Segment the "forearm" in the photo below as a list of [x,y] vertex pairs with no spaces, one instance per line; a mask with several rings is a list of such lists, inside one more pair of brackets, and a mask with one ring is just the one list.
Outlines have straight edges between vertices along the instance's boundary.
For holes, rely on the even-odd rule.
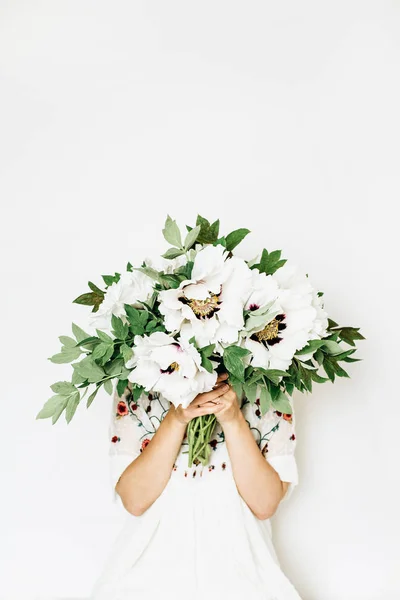
[[120,496],[123,504],[127,511],[137,516],[142,514],[149,508],[162,492],[169,480],[174,463],[179,452],[186,429],[186,425],[180,422],[175,416],[175,410],[173,405],[163,419],[151,441],[142,453],[125,469],[116,486],[116,491]]
[[262,454],[241,411],[236,418],[223,424],[226,443],[237,488],[241,496],[255,515],[261,519],[266,519],[274,514],[284,494],[282,483],[278,474],[262,455]]

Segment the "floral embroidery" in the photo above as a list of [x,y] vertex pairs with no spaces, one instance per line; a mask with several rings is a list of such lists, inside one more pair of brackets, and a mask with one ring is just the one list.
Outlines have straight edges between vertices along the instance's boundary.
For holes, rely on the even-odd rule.
[[296,438],[295,434],[292,434],[289,439],[293,441],[296,439]]
[[213,465],[209,465],[208,468],[209,471],[211,471],[215,469],[215,466]]
[[127,404],[123,401],[119,401],[117,405],[117,416],[124,416],[128,414],[129,412]]
[[118,436],[114,435],[111,439],[112,444],[113,443],[116,443],[120,441],[120,438]]
[[222,470],[225,470],[226,468],[226,464],[224,461],[221,466],[222,466]]
[[135,401],[131,402],[130,406],[129,406],[131,411],[136,411],[138,409],[138,405]]
[[146,438],[142,441],[141,446],[141,452],[145,449],[150,442],[150,439]]
[[292,414],[287,413],[283,413],[279,411],[274,411],[278,416],[282,416],[284,417],[282,418],[290,423],[292,423]]

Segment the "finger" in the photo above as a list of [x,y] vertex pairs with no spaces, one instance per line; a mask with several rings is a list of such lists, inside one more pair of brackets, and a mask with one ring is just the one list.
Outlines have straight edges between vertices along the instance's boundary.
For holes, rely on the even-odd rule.
[[189,406],[197,406],[209,401],[213,400],[217,397],[225,393],[229,390],[229,386],[226,384],[219,384],[216,388],[208,392],[205,392],[197,395],[195,399],[191,402]]
[[201,416],[211,414],[217,414],[226,407],[225,406],[222,402],[219,404],[214,404],[210,406],[205,407],[204,405],[201,406],[196,413],[196,416]]
[[[210,401],[214,400],[229,391],[229,385],[225,383],[223,383],[213,390],[210,391],[203,394],[201,394],[202,398],[206,401]],[[197,402],[200,403],[202,402]]]
[[218,375],[216,384],[223,382],[221,381],[225,381],[229,376],[228,373],[222,373]]

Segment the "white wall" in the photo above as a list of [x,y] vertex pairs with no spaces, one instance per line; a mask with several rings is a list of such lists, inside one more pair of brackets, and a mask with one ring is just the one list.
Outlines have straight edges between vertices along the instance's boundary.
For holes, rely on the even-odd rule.
[[3,478],[1,521],[2,553],[0,598],[87,597],[123,520],[122,510],[111,503],[107,461],[109,396],[99,396],[88,412],[83,405],[70,426],[34,420],[54,381],[70,377],[70,366],[53,366],[46,358],[58,350],[57,335],[68,334],[71,320],[83,324],[88,310],[70,303],[92,280],[164,248],[161,230],[167,211],[183,224],[194,222],[196,212],[222,220],[224,231],[247,225],[254,233],[243,243],[243,255],[250,256],[262,246],[284,249],[284,255],[304,268],[317,288],[325,291],[326,308],[339,323],[360,326],[367,340],[360,345],[361,362],[350,366],[351,378],[317,387],[311,397],[296,396],[300,483],[289,505],[281,506],[274,520],[275,542],[283,567],[305,600],[391,600],[399,597],[399,443],[398,358],[399,328],[398,221],[394,218],[399,189],[400,87],[399,4],[387,1],[339,2],[135,1],[0,1],[0,80],[2,236],[2,415],[0,432]]

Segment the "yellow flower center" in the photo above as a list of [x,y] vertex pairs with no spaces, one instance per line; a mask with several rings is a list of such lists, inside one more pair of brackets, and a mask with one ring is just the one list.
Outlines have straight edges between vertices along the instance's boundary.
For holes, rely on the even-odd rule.
[[212,295],[204,300],[192,299],[188,301],[188,304],[193,311],[196,316],[201,317],[205,317],[214,312],[218,308],[218,304],[219,300],[217,295]]
[[265,340],[270,340],[276,338],[278,335],[279,331],[278,327],[280,322],[275,317],[271,322],[266,325],[262,330],[254,334],[260,343]]

